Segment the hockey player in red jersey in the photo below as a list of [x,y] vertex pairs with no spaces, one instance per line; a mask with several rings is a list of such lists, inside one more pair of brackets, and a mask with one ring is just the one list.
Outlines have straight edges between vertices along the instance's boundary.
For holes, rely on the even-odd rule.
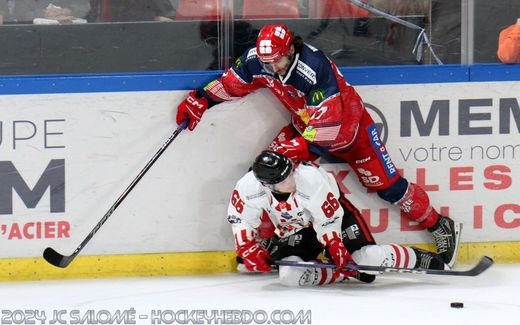
[[[286,259],[294,261],[306,261],[315,260],[325,248],[325,254],[338,266],[337,270],[280,266],[279,275],[281,283],[290,286],[306,286],[327,284],[344,280],[352,276],[364,282],[372,282],[376,275],[340,270],[350,263],[380,266],[408,268],[443,269],[448,268],[440,256],[435,253],[395,244],[387,245],[377,245],[360,213],[341,193],[332,175],[317,165],[306,162],[293,163],[288,157],[275,151],[265,150],[256,158],[250,171],[238,181],[232,193],[228,209],[228,220],[232,227],[237,254],[248,271],[263,272],[271,271],[270,263],[275,260]],[[266,232],[266,223],[272,226],[270,233]]]
[[193,130],[207,109],[221,102],[242,97],[260,88],[269,88],[292,115],[292,125],[285,127],[274,140],[269,148],[287,155],[294,160],[308,160],[326,154],[340,158],[350,165],[364,187],[386,201],[399,206],[402,215],[417,222],[432,234],[439,254],[450,267],[455,263],[460,239],[461,224],[439,214],[431,205],[427,193],[418,185],[408,181],[400,175],[397,168],[392,161],[379,135],[374,122],[365,108],[362,100],[356,91],[344,78],[334,63],[319,50],[303,42],[302,37],[296,36],[283,24],[265,25],[259,33],[255,47],[248,50],[219,78],[208,83],[205,87],[191,91],[186,99],[178,106],[176,118],[179,125],[184,119],[189,119],[188,129]]

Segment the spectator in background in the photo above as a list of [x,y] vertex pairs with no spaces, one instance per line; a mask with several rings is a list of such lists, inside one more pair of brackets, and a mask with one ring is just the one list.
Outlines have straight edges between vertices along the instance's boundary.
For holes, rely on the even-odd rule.
[[509,64],[520,63],[520,18],[518,18],[516,23],[502,30],[499,35],[497,55],[501,62]]
[[7,0],[0,0],[0,24],[3,24],[5,19],[7,21],[6,17],[9,15],[9,11],[8,4]]
[[88,22],[121,22],[144,21],[172,21],[175,16],[175,11],[169,0],[90,0],[90,10],[85,18],[86,18]]
[[29,24],[36,23],[35,20],[53,20],[57,23],[70,23],[74,20],[84,15],[84,8],[87,7],[69,0],[26,0],[6,1],[9,12],[9,22],[20,24]]
[[200,22],[199,29],[200,38],[204,41],[205,44],[213,48],[212,54],[213,56],[213,60],[206,69],[215,70],[222,70],[232,65],[237,58],[247,49],[256,44],[256,40],[259,30],[255,28],[247,21],[239,20],[233,22],[234,34],[231,57],[224,57],[220,58],[219,54],[223,52],[221,47],[225,45],[218,41],[220,27],[220,23],[215,20],[205,20]]
[[51,3],[47,7],[43,12],[44,16],[41,18],[37,18],[33,19],[33,24],[63,24],[82,23],[86,23],[85,19],[75,17],[72,13],[71,9],[58,6]]

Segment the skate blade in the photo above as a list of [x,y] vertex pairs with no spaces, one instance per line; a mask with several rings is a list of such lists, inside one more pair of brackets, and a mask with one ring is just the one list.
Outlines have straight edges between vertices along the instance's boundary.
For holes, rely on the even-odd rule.
[[451,259],[447,264],[450,269],[452,269],[455,264],[456,261],[458,256],[460,245],[461,231],[462,233],[463,224],[458,222],[454,222],[455,240],[455,250],[453,255]]

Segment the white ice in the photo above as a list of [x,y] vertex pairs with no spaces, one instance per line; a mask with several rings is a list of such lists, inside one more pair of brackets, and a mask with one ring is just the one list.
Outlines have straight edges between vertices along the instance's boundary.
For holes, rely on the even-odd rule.
[[[478,277],[462,277],[429,275],[391,274],[379,276],[373,284],[363,284],[355,280],[345,283],[328,286],[307,288],[290,288],[279,285],[276,274],[233,274],[202,276],[181,276],[140,278],[15,282],[0,284],[0,324],[30,324],[43,324],[42,319],[32,319],[32,312],[46,313],[45,324],[52,324],[53,313],[59,314],[54,324],[66,323],[87,324],[116,324],[117,318],[112,318],[119,313],[128,317],[119,319],[120,324],[193,324],[197,319],[196,313],[220,312],[215,320],[204,320],[199,324],[235,324],[242,323],[257,324],[250,319],[253,314],[264,324],[288,324],[299,311],[305,324],[351,324],[384,325],[395,324],[440,325],[517,324],[520,316],[520,265],[495,265]],[[450,302],[464,302],[464,309],[455,309],[450,307]],[[278,322],[283,312],[285,318]],[[132,319],[132,307],[135,312]]]

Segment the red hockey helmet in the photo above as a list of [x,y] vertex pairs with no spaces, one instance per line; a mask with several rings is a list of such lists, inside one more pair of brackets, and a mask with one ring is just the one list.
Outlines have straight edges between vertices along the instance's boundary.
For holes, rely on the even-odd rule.
[[288,54],[293,41],[293,34],[284,24],[268,24],[261,29],[258,35],[256,43],[256,48],[257,54],[261,61],[265,63],[272,63],[278,61],[283,56],[289,55]]

